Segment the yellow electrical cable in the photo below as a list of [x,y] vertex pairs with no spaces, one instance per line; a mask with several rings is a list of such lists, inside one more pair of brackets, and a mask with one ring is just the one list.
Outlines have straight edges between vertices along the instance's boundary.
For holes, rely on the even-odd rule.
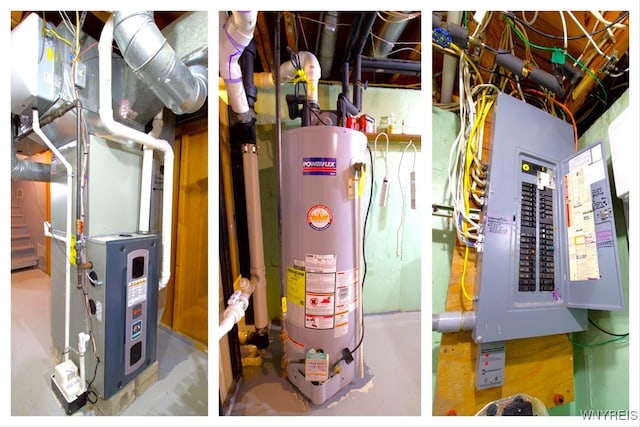
[[474,301],[473,300],[469,295],[466,290],[465,284],[465,280],[466,270],[468,258],[469,246],[465,246],[465,254],[464,258],[463,269],[461,279],[461,286],[462,292],[465,298],[470,301]]

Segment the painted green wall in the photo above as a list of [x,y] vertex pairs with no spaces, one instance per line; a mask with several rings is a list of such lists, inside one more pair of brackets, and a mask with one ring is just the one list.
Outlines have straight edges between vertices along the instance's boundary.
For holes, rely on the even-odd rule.
[[[409,174],[413,167],[414,156],[411,148],[402,156],[408,140],[389,144],[388,173],[390,188],[388,201],[384,209],[373,203],[367,225],[365,245],[367,269],[363,300],[365,313],[375,313],[421,309],[421,220],[425,215],[424,186],[419,183],[425,179],[420,142],[415,142],[417,153],[415,164],[417,187],[417,210],[410,209],[409,194]],[[268,292],[268,310],[270,319],[279,319],[280,274],[278,219],[277,147],[275,141],[275,88],[259,88],[255,109],[257,113],[257,138],[259,150],[259,173],[261,192],[264,249]],[[370,87],[362,93],[362,111],[379,120],[381,116],[394,113],[399,123],[404,119],[406,133],[419,134],[425,113],[421,107],[421,91]],[[335,110],[340,85],[319,85],[319,103],[322,110]],[[384,163],[379,155],[386,150],[386,140],[380,136],[377,145],[378,156],[375,165],[374,203],[378,198],[380,184],[384,174]],[[283,130],[299,126],[299,120],[289,121],[284,95],[293,93],[293,85],[286,84],[281,87],[281,98]],[[396,240],[401,218],[403,205],[398,178],[398,168],[401,158],[401,183],[405,198],[401,256],[396,256]],[[369,194],[369,184],[364,193]],[[375,145],[370,141],[372,152]],[[372,179],[367,175],[367,184]]]
[[[574,346],[574,374],[575,396],[574,402],[550,409],[550,415],[580,415],[580,411],[585,409],[604,410],[629,409],[629,359],[628,344],[622,343],[589,348]],[[447,184],[446,171],[449,150],[458,130],[459,122],[456,114],[447,112],[434,107],[432,111],[433,135],[432,157],[432,193],[433,203],[448,204],[449,200],[444,196]],[[439,218],[432,218],[432,306],[433,314],[444,311],[450,268],[450,262],[455,234],[453,225]],[[620,312],[608,312],[590,311],[590,317],[603,328],[616,333],[623,333],[629,331],[629,264],[628,241],[621,202],[614,196],[614,207],[620,264],[624,289],[626,309]],[[579,140],[581,148],[599,141],[605,141],[610,180],[613,183],[613,178],[608,140],[608,126],[629,104],[629,91],[605,112]],[[602,342],[610,338],[591,326],[587,331],[572,335],[576,342],[592,344]],[[435,384],[441,334],[432,333],[432,391],[435,391]]]
[[[457,114],[432,107],[432,162],[431,166],[432,174],[432,203],[450,206],[452,201],[448,188],[448,162],[450,149],[459,130],[460,122]],[[433,215],[431,220],[432,228],[431,263],[432,273],[432,313],[439,313],[445,311],[445,307],[452,256],[456,238],[455,228],[451,219]],[[435,393],[435,386],[440,346],[442,334],[438,332],[432,332],[432,393]]]

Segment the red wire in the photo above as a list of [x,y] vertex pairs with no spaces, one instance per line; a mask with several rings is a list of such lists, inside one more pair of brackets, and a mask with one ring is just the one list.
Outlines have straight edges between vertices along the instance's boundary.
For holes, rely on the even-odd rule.
[[572,123],[574,135],[574,149],[576,153],[578,150],[578,139],[577,126],[573,115],[569,109],[565,105],[554,98],[548,96],[544,92],[534,89],[525,89],[525,92],[534,93],[541,96],[545,97],[553,102],[562,108],[567,114],[570,118]]

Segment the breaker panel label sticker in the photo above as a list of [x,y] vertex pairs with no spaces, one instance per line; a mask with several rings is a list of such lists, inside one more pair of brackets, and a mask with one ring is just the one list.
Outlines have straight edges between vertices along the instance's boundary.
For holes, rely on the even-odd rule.
[[568,219],[567,229],[568,237],[570,281],[594,280],[599,279],[599,270],[596,234],[590,182],[587,179],[585,166],[580,166],[565,176],[566,204]]
[[318,204],[313,206],[308,210],[307,215],[307,222],[310,227],[315,230],[320,231],[326,230],[332,224],[333,218],[331,210],[327,206],[320,204]]
[[318,176],[336,176],[336,157],[304,157],[303,160],[303,175]]
[[512,220],[509,218],[501,217],[497,216],[487,215],[487,225],[486,232],[489,233],[503,235],[510,234],[512,225]]
[[287,269],[287,298],[291,304],[295,304],[300,306],[304,306],[305,302],[305,271],[301,270],[288,266]]

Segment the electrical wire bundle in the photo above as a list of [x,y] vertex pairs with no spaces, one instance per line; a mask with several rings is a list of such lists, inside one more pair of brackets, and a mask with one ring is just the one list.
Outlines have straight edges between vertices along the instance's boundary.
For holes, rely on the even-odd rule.
[[[478,219],[471,216],[472,203],[477,209],[481,207],[484,201],[484,189],[486,185],[486,166],[482,160],[482,144],[486,119],[493,105],[498,88],[491,84],[484,84],[474,64],[461,49],[452,44],[452,48],[459,53],[459,83],[460,91],[459,106],[460,128],[449,153],[449,189],[452,199],[456,231],[458,240],[466,246],[475,248],[481,239],[479,231],[480,223]],[[470,66],[476,69],[475,78],[479,83],[472,87]]]

